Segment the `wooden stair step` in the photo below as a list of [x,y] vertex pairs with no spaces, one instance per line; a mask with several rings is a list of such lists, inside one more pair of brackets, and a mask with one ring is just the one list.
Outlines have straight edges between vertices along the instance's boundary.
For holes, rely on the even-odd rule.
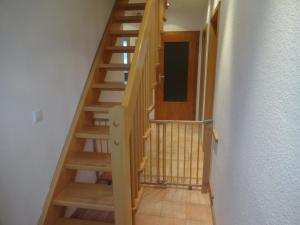
[[89,139],[109,139],[109,127],[104,126],[101,126],[97,127],[87,127],[82,129],[77,132],[75,136],[78,138]]
[[120,37],[137,37],[139,33],[139,30],[112,30],[110,31],[111,35],[114,35]]
[[93,88],[97,89],[110,90],[118,90],[122,91],[125,90],[126,86],[127,85],[123,82],[105,82],[101,83],[97,83],[93,85]]
[[120,71],[129,70],[130,68],[130,64],[114,63],[110,64],[101,64],[99,67],[100,69],[104,69],[114,71]]
[[84,111],[89,112],[106,113],[110,112],[109,111],[112,107],[120,105],[120,103],[112,102],[103,102],[99,103],[96,103],[92,105],[86,106],[83,108]]
[[112,187],[107,185],[96,184],[84,183],[70,183],[53,199],[53,204],[57,206],[62,206],[78,208],[84,208],[98,210],[103,210],[112,211],[114,210],[113,201],[113,196]]
[[93,119],[98,121],[101,122],[107,122],[108,124],[109,120],[108,118],[103,118],[103,116],[98,114],[94,114]]
[[93,152],[79,152],[70,157],[70,159],[66,162],[65,166],[67,169],[82,170],[91,170],[96,171],[111,172],[112,170],[111,159],[110,154],[101,153]]
[[115,22],[126,23],[139,23],[141,22],[143,17],[141,16],[115,16],[114,19]]
[[107,223],[97,221],[93,221],[77,219],[65,218],[61,218],[54,224],[57,225],[113,225],[109,223]]
[[123,9],[126,10],[143,10],[145,9],[145,5],[147,4],[143,3],[133,3],[119,2],[118,5],[118,7]]
[[110,47],[106,47],[106,50],[114,53],[133,53],[135,50],[135,46],[108,46]]

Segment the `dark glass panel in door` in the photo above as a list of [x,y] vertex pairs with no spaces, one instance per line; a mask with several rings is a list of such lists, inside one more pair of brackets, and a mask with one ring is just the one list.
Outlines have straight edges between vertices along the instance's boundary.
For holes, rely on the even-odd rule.
[[189,42],[164,42],[164,77],[165,75],[164,82],[164,101],[175,102],[182,102],[187,101],[188,76],[189,54]]

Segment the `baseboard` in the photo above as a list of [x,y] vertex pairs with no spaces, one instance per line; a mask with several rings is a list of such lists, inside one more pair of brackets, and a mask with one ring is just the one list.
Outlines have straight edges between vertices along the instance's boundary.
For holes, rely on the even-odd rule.
[[214,193],[212,188],[210,184],[208,185],[210,200],[210,204],[211,208],[212,218],[213,225],[217,225],[216,222],[215,216],[214,203]]

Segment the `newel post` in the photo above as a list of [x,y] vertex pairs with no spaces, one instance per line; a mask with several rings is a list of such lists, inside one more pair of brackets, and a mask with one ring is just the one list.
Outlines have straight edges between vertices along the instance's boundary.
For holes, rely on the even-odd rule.
[[110,128],[110,144],[112,160],[112,168],[113,190],[115,213],[115,225],[132,225],[132,214],[131,191],[130,162],[129,139],[129,135],[125,132],[129,132],[126,129],[127,125],[125,111],[123,107],[118,106],[111,109],[109,113],[109,121],[111,121]]

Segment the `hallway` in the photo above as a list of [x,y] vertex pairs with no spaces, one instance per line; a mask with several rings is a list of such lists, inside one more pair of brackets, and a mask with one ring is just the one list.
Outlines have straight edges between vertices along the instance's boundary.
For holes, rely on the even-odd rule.
[[136,225],[212,225],[212,217],[210,205],[209,194],[202,194],[200,190],[177,189],[173,188],[165,188],[145,187],[144,194],[142,199],[141,204],[136,216]]

